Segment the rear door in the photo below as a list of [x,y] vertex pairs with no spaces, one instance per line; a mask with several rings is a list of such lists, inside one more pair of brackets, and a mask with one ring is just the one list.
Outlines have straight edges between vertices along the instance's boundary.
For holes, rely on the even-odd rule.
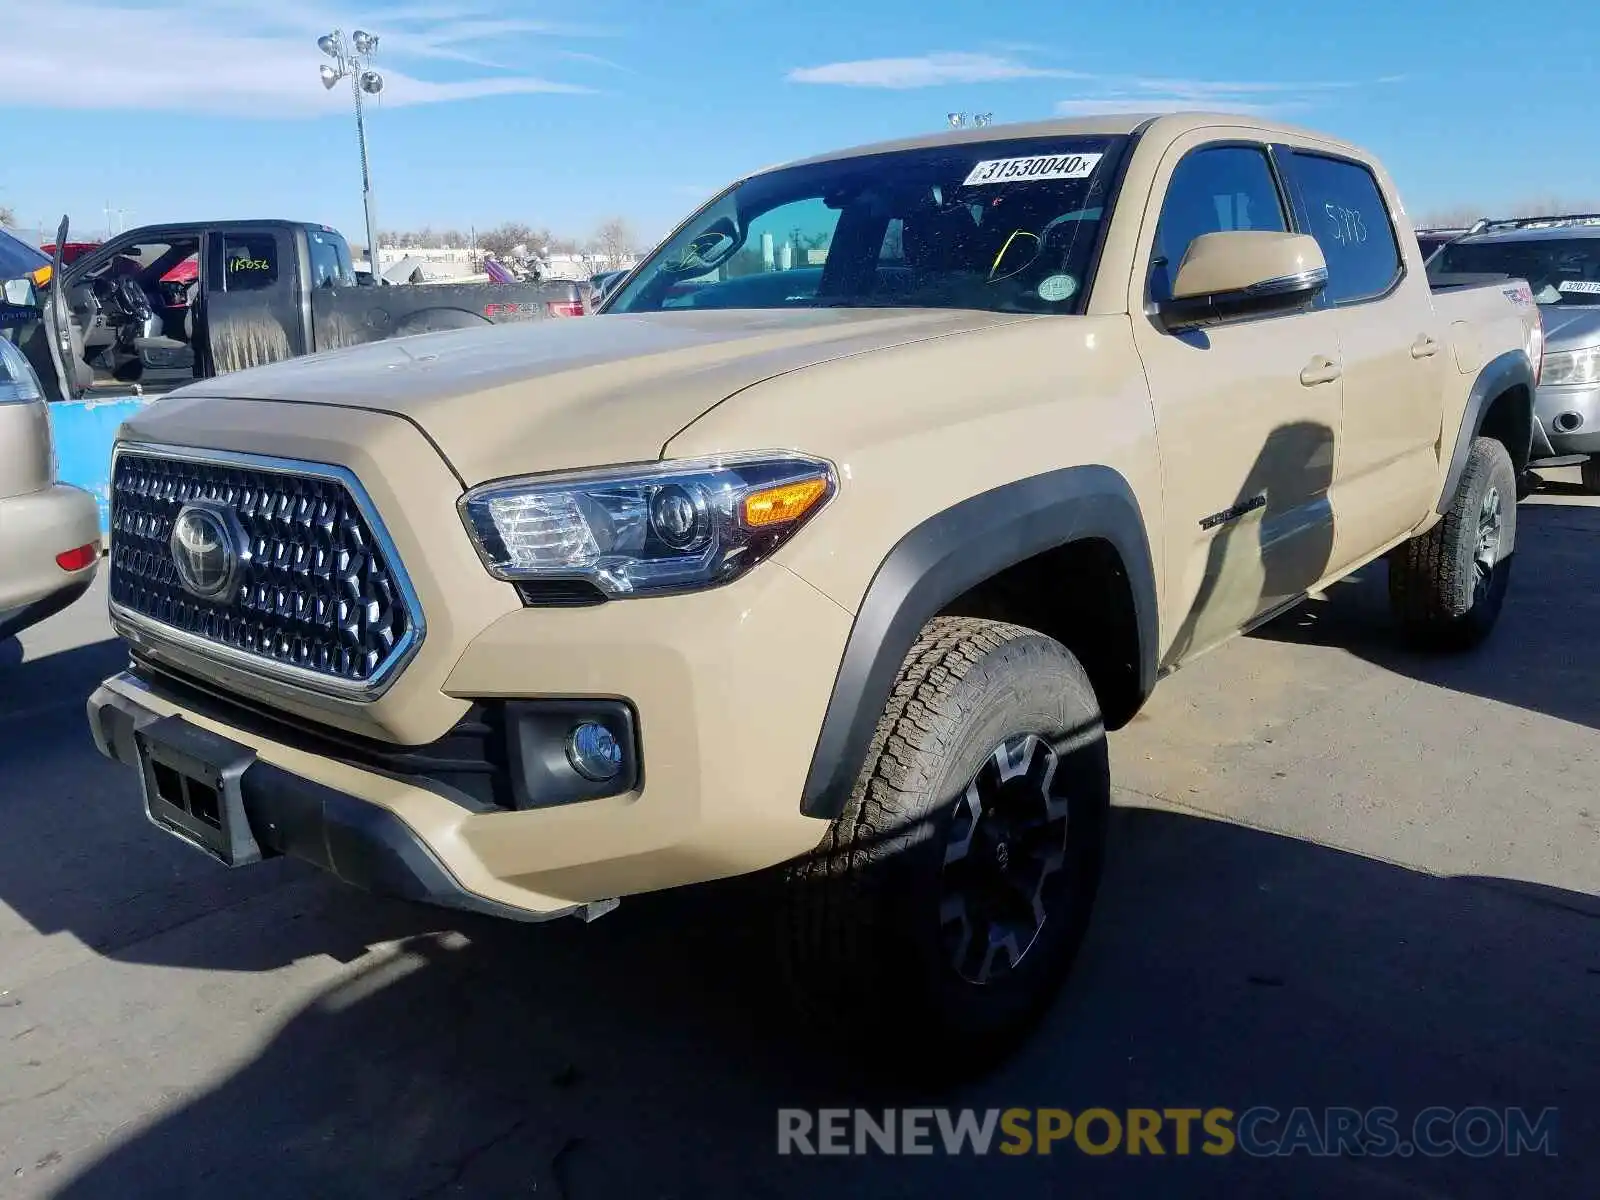
[[347,243],[342,235],[332,229],[309,227],[305,231],[307,255],[307,279],[312,331],[312,353],[371,341],[386,321],[381,288],[360,289]]
[[294,238],[287,229],[230,227],[212,232],[208,237],[204,321],[211,361],[217,375],[308,354]]
[[1278,147],[1278,159],[1289,179],[1304,231],[1315,236],[1327,261],[1329,282],[1321,301],[1332,311],[1343,353],[1343,423],[1339,462],[1331,491],[1336,533],[1330,570],[1339,571],[1407,532],[1436,499],[1441,404],[1448,336],[1437,315],[1425,276],[1420,247],[1401,231],[1385,200],[1386,190],[1367,164],[1301,147]]
[[1187,332],[1170,332],[1151,312],[1151,303],[1167,298],[1188,245],[1202,234],[1232,230],[1289,231],[1290,208],[1267,149],[1242,130],[1238,141],[1217,130],[1201,130],[1177,140],[1158,169],[1143,232],[1129,299],[1137,345],[1155,407],[1167,515],[1165,545],[1169,601],[1165,615],[1174,638],[1165,648],[1163,666],[1176,666],[1310,588],[1326,569],[1333,535],[1328,496],[1336,455],[1340,406],[1339,345],[1334,314],[1314,309],[1231,321]]

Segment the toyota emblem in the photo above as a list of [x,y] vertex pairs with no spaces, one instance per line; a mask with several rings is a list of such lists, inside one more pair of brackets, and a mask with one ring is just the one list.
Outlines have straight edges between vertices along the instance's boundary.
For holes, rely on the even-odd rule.
[[228,509],[200,502],[184,505],[175,520],[170,540],[170,549],[179,581],[187,592],[200,599],[219,604],[230,603],[237,591],[241,576],[241,538],[236,520]]

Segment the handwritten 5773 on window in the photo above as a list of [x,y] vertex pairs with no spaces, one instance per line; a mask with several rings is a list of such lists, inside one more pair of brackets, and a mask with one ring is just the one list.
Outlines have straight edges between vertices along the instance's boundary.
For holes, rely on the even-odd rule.
[[1330,202],[1324,204],[1325,213],[1333,226],[1333,238],[1341,245],[1352,245],[1365,243],[1368,239],[1368,232],[1361,211]]

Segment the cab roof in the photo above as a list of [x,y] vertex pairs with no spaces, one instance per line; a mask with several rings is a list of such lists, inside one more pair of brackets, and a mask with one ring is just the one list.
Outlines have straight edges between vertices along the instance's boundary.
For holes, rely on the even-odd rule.
[[151,223],[121,232],[113,240],[120,240],[128,235],[139,235],[154,231],[165,233],[198,235],[205,232],[226,232],[255,229],[300,229],[310,232],[330,234],[339,232],[326,224],[278,218],[267,218],[258,220],[236,219],[225,220]]
[[1150,133],[1169,140],[1195,129],[1214,127],[1243,128],[1257,132],[1268,141],[1277,133],[1314,139],[1363,158],[1366,152],[1317,131],[1237,113],[1197,111],[1172,113],[1117,113],[955,129],[841,149],[762,168],[752,176],[792,167],[819,164],[845,158],[950,145],[965,145],[1032,137],[1119,136]]

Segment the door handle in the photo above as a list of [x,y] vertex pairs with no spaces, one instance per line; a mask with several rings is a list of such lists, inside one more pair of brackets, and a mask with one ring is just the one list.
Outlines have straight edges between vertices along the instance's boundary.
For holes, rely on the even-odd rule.
[[1306,386],[1315,386],[1340,380],[1343,369],[1339,363],[1324,356],[1317,356],[1300,372],[1300,382]]
[[1419,360],[1433,356],[1438,350],[1439,344],[1435,339],[1423,333],[1411,346],[1410,351],[1412,357]]

